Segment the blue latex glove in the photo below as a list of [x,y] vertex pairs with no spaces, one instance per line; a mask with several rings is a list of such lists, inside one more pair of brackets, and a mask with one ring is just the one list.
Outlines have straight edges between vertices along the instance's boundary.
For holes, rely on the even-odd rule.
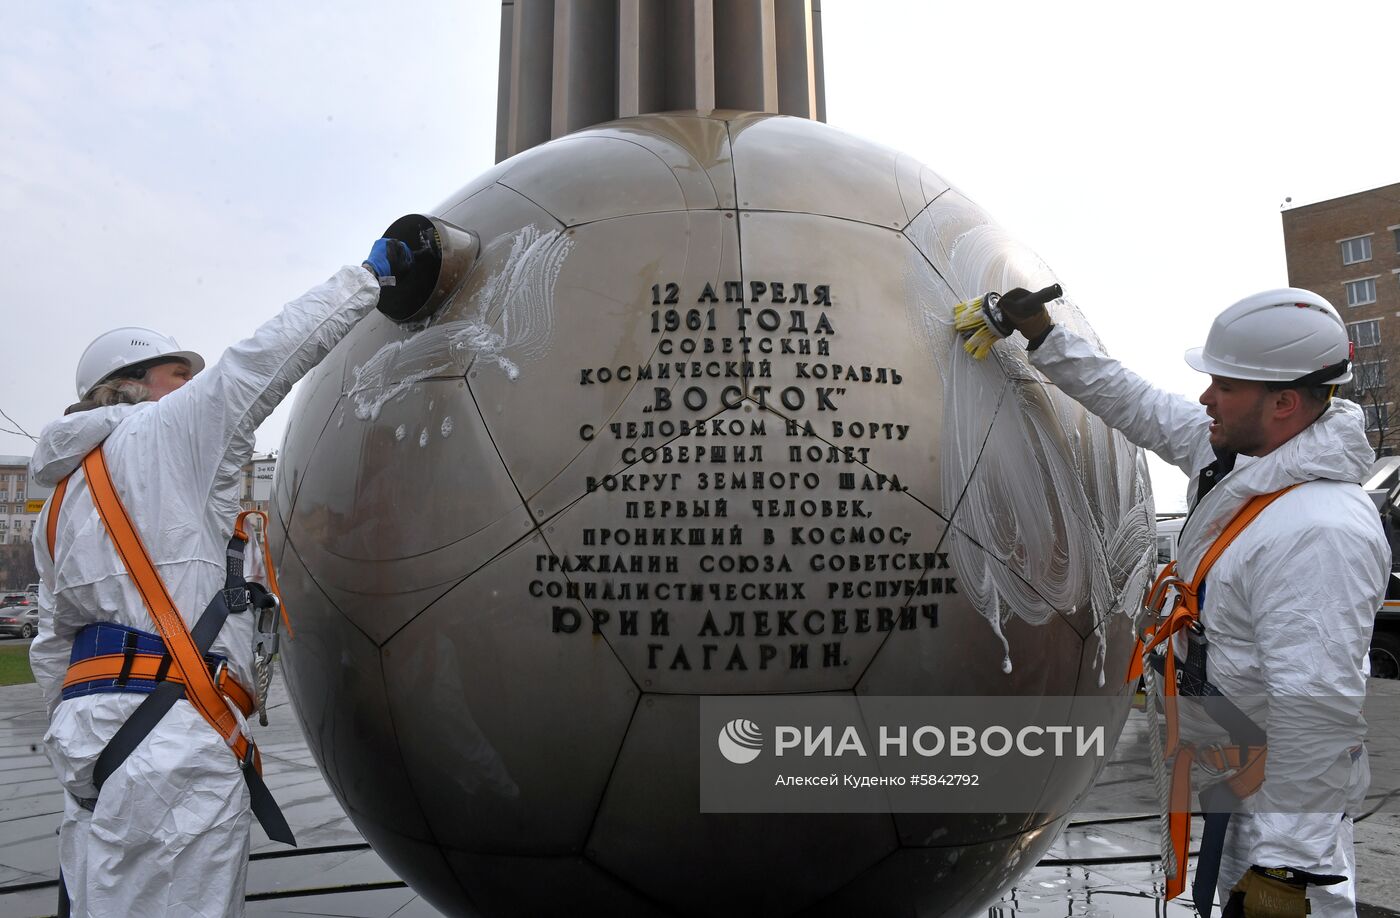
[[381,279],[389,276],[398,277],[412,266],[413,259],[412,252],[404,241],[380,237],[373,245],[370,253],[364,264]]

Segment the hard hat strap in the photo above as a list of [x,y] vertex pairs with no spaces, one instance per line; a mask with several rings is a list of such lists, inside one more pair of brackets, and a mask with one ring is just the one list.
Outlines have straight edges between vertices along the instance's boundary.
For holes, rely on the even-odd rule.
[[1338,376],[1346,372],[1350,364],[1350,360],[1345,358],[1340,361],[1307,374],[1291,381],[1270,381],[1265,383],[1269,390],[1280,390],[1292,388],[1309,388],[1323,385]]

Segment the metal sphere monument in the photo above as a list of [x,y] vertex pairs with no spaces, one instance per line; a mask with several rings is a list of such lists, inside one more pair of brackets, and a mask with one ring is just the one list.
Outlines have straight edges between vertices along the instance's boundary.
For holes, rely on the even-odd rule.
[[[284,672],[311,747],[337,798],[379,854],[439,909],[473,915],[960,914],[994,899],[1044,852],[1103,761],[1063,769],[1031,814],[716,814],[698,810],[698,706],[705,695],[824,693],[867,695],[1079,695],[1117,698],[1115,736],[1129,708],[1122,676],[1148,561],[1151,501],[1139,453],[1041,380],[1012,342],[981,363],[966,356],[952,327],[953,304],[989,290],[1049,283],[1049,270],[936,173],[907,157],[807,119],[721,110],[638,115],[584,129],[508,158],[434,211],[481,240],[476,263],[446,307],[431,319],[402,326],[376,314],[360,324],[303,385],[279,462],[273,527],[296,638],[283,642]],[[1054,318],[1088,331],[1074,307],[1059,302]]]

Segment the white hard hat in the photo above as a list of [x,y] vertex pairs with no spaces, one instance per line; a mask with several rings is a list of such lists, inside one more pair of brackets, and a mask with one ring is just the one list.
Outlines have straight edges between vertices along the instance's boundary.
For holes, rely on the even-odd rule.
[[205,362],[199,354],[181,349],[175,339],[147,328],[139,327],[121,327],[100,335],[89,344],[78,362],[76,376],[77,395],[80,400],[86,398],[92,389],[114,373],[133,366],[162,358],[184,360],[189,364],[192,376],[204,368]]
[[1254,294],[1230,306],[1215,319],[1204,346],[1186,351],[1185,360],[1194,369],[1207,374],[1243,380],[1296,383],[1302,385],[1338,385],[1352,380],[1350,361],[1352,351],[1345,324],[1330,302],[1313,292],[1298,288],[1283,288]]

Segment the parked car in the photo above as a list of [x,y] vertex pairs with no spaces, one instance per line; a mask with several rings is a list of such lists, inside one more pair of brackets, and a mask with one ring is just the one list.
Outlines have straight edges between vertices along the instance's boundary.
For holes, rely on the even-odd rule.
[[1371,675],[1379,678],[1400,679],[1400,578],[1392,574],[1386,599],[1377,615],[1370,650]]
[[0,598],[0,635],[14,635],[26,639],[34,637],[37,632],[39,613],[37,597],[26,593],[9,593]]
[[1159,575],[1166,565],[1177,558],[1178,539],[1185,520],[1185,515],[1181,513],[1166,513],[1157,515],[1156,522],[1157,529],[1156,544],[1156,563],[1154,576]]

